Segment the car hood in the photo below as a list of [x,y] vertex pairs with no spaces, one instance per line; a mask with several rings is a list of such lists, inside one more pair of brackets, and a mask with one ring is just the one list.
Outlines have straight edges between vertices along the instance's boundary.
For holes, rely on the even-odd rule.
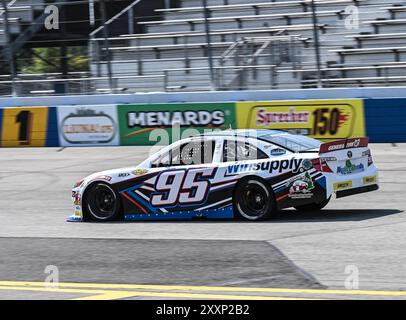
[[116,169],[107,170],[94,173],[86,177],[81,180],[82,182],[81,186],[84,186],[88,184],[93,181],[99,180],[100,181],[105,181],[109,183],[115,183],[138,177],[156,170],[157,169],[146,169],[135,166],[133,167],[127,167]]

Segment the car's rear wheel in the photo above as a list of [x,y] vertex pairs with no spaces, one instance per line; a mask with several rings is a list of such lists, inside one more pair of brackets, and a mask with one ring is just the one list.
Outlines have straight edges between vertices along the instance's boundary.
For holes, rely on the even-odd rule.
[[237,217],[249,221],[259,221],[268,219],[274,211],[274,198],[272,190],[264,180],[254,177],[241,180],[236,187],[234,195],[234,211]]
[[84,210],[86,214],[86,219],[93,221],[111,221],[118,220],[120,216],[120,211],[121,207],[120,200],[117,194],[113,188],[108,184],[101,182],[96,182],[88,187],[84,195],[83,204]]
[[299,211],[307,212],[312,211],[318,211],[323,209],[329,202],[331,198],[331,195],[330,197],[323,201],[319,203],[312,203],[304,205],[299,206],[295,206],[294,208]]

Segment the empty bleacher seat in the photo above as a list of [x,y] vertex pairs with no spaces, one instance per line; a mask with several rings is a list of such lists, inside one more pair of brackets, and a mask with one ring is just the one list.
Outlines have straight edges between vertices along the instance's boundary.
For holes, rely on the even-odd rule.
[[[312,13],[310,12],[296,12],[294,13],[271,14],[261,15],[241,15],[225,17],[209,18],[210,24],[221,24],[229,26],[233,22],[233,26],[240,28],[257,26],[265,20],[268,24],[275,20],[282,20],[288,25],[292,24],[292,19],[306,19],[310,21]],[[149,30],[154,30],[150,28],[156,25],[161,27],[163,26],[168,31],[178,31],[178,29],[184,30],[186,26],[189,30],[187,31],[204,30],[204,25],[205,19],[201,18],[196,19],[184,19],[168,20],[148,21],[138,23],[141,25],[146,25]],[[342,15],[344,10],[327,10],[317,12],[319,19],[326,16],[333,16],[339,19]]]
[[[212,54],[215,72],[229,77],[228,86],[224,89],[271,88],[294,88],[315,86],[316,69],[311,6],[311,0],[276,0],[272,1],[260,0],[251,1],[241,0],[207,0]],[[404,1],[396,0],[315,0],[318,25],[323,81],[324,85],[330,87],[338,86],[398,83],[406,82],[406,78],[395,79],[406,70],[406,19]],[[189,91],[210,88],[207,36],[205,29],[204,9],[201,0],[179,0],[178,7],[157,9],[158,18],[138,22],[144,32],[135,34],[125,34],[109,38],[114,74],[133,72],[143,74],[165,74],[165,89],[170,90],[180,90]],[[281,44],[268,47],[263,51],[259,50],[260,45],[250,51],[235,54],[236,60],[229,54],[225,64],[221,63],[238,41],[244,38],[269,37],[278,35],[293,36],[300,41],[291,47]],[[352,13],[346,9],[354,7],[359,11],[360,25],[354,29],[348,28],[346,15]],[[244,70],[244,85],[233,82],[237,68]],[[103,43],[104,38],[96,38],[91,41]],[[270,62],[276,57],[280,59],[274,63]]]

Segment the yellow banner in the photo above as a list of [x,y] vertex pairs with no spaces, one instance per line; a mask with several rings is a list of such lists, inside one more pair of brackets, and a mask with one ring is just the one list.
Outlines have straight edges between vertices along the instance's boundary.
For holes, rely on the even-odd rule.
[[308,135],[317,139],[323,140],[338,139],[353,137],[365,136],[365,127],[363,101],[360,99],[351,99],[347,100],[309,100],[287,101],[253,102],[236,102],[237,116],[237,124],[238,128],[264,129],[275,129],[286,130],[297,134]]
[[46,144],[47,126],[48,118],[48,107],[20,107],[16,108],[7,108],[3,109],[1,144],[2,147],[44,147]]

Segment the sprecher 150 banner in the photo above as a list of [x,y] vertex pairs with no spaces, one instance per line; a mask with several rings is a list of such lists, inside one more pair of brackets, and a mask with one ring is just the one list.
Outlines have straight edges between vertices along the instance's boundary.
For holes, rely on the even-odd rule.
[[277,129],[286,130],[296,134],[307,135],[322,140],[339,139],[358,136],[365,136],[364,112],[363,107],[363,100],[359,99],[352,99],[348,100],[322,100],[253,102],[239,102],[236,104],[237,110],[237,120],[238,128],[265,129]]

